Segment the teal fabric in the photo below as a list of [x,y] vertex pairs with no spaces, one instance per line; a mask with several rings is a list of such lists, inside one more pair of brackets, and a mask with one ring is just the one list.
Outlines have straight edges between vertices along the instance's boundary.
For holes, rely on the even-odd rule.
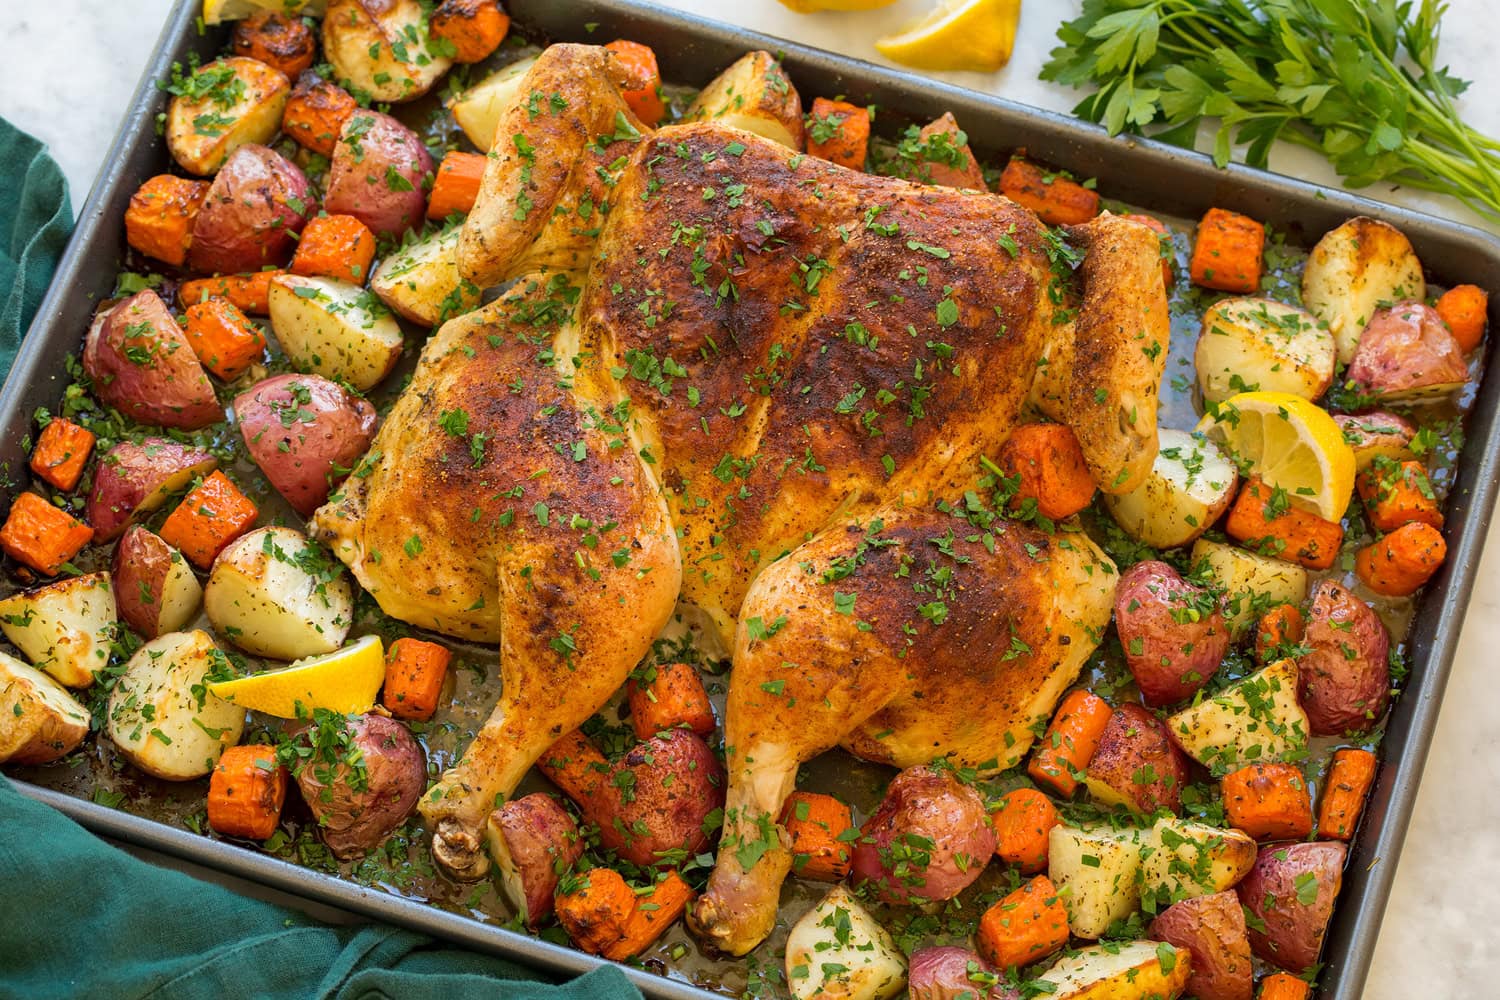
[[[222,1000],[226,998],[376,1000],[467,1000],[480,997],[510,1000],[640,1000],[640,993],[615,966],[602,968],[562,986],[541,982],[541,973],[499,959],[439,945],[422,935],[381,925],[325,926],[297,911],[237,895],[227,889],[148,864],[101,841],[58,812],[20,795],[6,778],[0,781],[0,999],[56,1000]],[[0,198],[4,242],[0,265],[0,289],[10,288],[0,315],[0,381],[7,371],[66,244],[73,220],[64,177],[39,142],[0,119],[0,176],[12,197]]]

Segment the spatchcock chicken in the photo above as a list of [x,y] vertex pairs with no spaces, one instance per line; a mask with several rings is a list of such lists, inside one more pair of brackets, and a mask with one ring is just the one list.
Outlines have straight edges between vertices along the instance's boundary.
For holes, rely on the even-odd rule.
[[[483,875],[485,818],[549,746],[601,709],[683,602],[701,610],[733,656],[726,714],[727,808],[717,865],[689,920],[704,943],[740,955],[768,936],[792,858],[776,821],[800,764],[834,747],[899,768],[944,758],[993,771],[1014,765],[1095,647],[1111,615],[1115,568],[1082,532],[1049,533],[995,514],[980,463],[1034,412],[1072,428],[1101,491],[1127,493],[1143,481],[1157,452],[1157,397],[1169,334],[1157,236],[1142,225],[1107,214],[1060,237],[1005,197],[849,171],[714,119],[648,130],[620,96],[627,73],[604,48],[556,44],[538,58],[501,119],[478,201],[463,229],[457,262],[469,282],[508,289],[488,305],[442,326],[344,494],[317,512],[313,525],[387,613],[430,630],[499,645],[504,692],[488,723],[422,802],[439,864],[459,879]],[[420,538],[422,560],[401,557]]]

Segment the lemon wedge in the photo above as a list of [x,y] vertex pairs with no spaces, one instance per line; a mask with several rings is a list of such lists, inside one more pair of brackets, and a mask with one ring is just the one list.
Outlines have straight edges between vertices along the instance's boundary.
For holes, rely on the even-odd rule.
[[326,0],[262,0],[203,0],[203,18],[205,23],[211,25],[245,18],[262,11],[267,11],[314,16],[322,16],[326,8]]
[[918,69],[996,71],[1007,63],[1014,47],[1022,0],[945,0],[924,19],[898,34],[878,39],[875,44],[878,51],[895,62]]
[[807,13],[822,11],[864,11],[878,9],[892,4],[896,0],[779,0],[783,5],[796,12]]
[[1348,506],[1355,486],[1356,461],[1338,425],[1326,411],[1303,398],[1284,392],[1257,391],[1237,394],[1219,404],[1199,422],[1196,430],[1220,444],[1268,485],[1285,490],[1290,500],[1330,521],[1340,521]]
[[364,712],[372,708],[384,678],[385,667],[383,647],[380,638],[369,634],[331,653],[300,659],[282,669],[270,670],[233,680],[209,683],[211,693],[236,705],[270,715],[289,719],[304,715],[317,708],[344,713]]

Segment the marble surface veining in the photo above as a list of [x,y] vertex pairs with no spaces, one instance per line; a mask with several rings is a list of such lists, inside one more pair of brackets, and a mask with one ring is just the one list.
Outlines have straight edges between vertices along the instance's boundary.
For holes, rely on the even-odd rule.
[[[1481,569],[1381,935],[1366,997],[1377,1000],[1436,997],[1476,998],[1500,996],[1500,726],[1500,696],[1490,675],[1500,640],[1500,531],[1495,528]],[[6,0],[0,13],[0,64],[8,66],[8,84],[0,93],[0,113],[45,140],[69,177],[77,207],[92,183],[168,9],[170,0]],[[773,0],[656,0],[664,4],[881,63],[870,42],[926,10],[932,0],[905,0],[870,13],[794,15]],[[1475,82],[1461,106],[1468,120],[1491,135],[1500,134],[1500,41],[1490,0],[1451,0],[1441,53],[1457,74]],[[1078,94],[1035,79],[1052,43],[1056,22],[1077,12],[1077,0],[1026,0],[1015,58],[1001,74],[941,73],[951,82],[1045,108],[1068,111]],[[1312,153],[1282,145],[1272,154],[1272,169],[1327,185],[1337,181],[1330,168]],[[1474,215],[1446,200],[1385,185],[1365,194],[1474,223]]]

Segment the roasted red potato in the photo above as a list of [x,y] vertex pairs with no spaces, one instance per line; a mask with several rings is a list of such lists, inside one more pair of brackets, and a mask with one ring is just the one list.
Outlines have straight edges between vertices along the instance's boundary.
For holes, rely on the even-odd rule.
[[1191,953],[1191,972],[1186,993],[1201,1000],[1251,1000],[1253,985],[1252,959],[1246,924],[1239,899],[1233,891],[1225,891],[1175,903],[1155,918],[1148,931],[1152,939],[1166,942]]
[[1230,633],[1216,594],[1186,582],[1174,568],[1158,560],[1136,563],[1121,576],[1115,595],[1115,622],[1129,668],[1148,705],[1160,706],[1182,701],[1204,685],[1216,673],[1230,645]]
[[398,235],[410,228],[420,228],[425,220],[426,190],[435,165],[418,135],[392,117],[363,109],[351,115],[343,124],[326,184],[325,207],[329,213],[352,215],[380,236]]
[[1085,782],[1092,796],[1110,806],[1125,806],[1138,814],[1149,815],[1161,807],[1177,813],[1180,809],[1182,789],[1187,780],[1186,759],[1170,738],[1165,724],[1147,709],[1135,704],[1125,704],[1115,709],[1097,750],[1088,766]]
[[[299,744],[312,750],[293,771],[300,791],[317,820],[320,836],[334,855],[342,859],[357,857],[377,848],[409,816],[426,787],[426,757],[421,747],[402,723],[376,713],[346,717],[328,713],[299,734]],[[360,764],[350,764],[347,760],[350,749],[358,749]]]
[[134,420],[147,425],[183,429],[198,429],[223,419],[223,413],[208,377],[171,312],[153,290],[145,289],[96,318],[87,335],[83,355],[83,368],[93,382],[94,393],[100,400]]
[[1346,376],[1358,391],[1388,401],[1405,401],[1446,395],[1462,387],[1469,377],[1463,350],[1436,310],[1420,303],[1407,302],[1376,311],[1363,331]]
[[135,632],[150,640],[163,634],[184,629],[196,616],[201,605],[202,587],[184,557],[168,543],[142,525],[134,525],[120,538],[113,555],[111,573],[120,618]]
[[491,813],[487,826],[487,841],[489,852],[499,871],[501,888],[524,922],[533,929],[550,918],[554,909],[554,896],[561,874],[577,863],[584,853],[584,841],[573,818],[553,797],[543,793],[535,793],[506,803]]
[[855,882],[870,882],[880,899],[895,903],[948,900],[957,895],[980,875],[995,849],[995,838],[982,795],[948,771],[925,766],[906,769],[893,779],[879,807],[864,823],[850,863]]
[[1355,415],[1333,415],[1343,434],[1344,439],[1354,452],[1357,468],[1362,472],[1382,457],[1398,462],[1410,457],[1409,446],[1416,429],[1404,418],[1383,410]]
[[1342,870],[1348,852],[1345,843],[1333,842],[1271,844],[1260,849],[1254,868],[1235,889],[1245,910],[1251,949],[1257,957],[1292,972],[1301,973],[1316,963],[1342,881]]
[[216,468],[218,462],[211,453],[162,438],[146,438],[139,442],[121,442],[110,449],[99,461],[86,507],[87,517],[99,542],[108,541],[119,535],[128,526],[161,506],[172,493],[185,490],[194,479],[206,476]]
[[908,975],[909,1000],[1019,1000],[1020,994],[987,964],[980,955],[970,949],[954,946],[930,946],[917,949],[911,954]]
[[236,150],[217,173],[195,220],[188,262],[192,270],[207,273],[254,272],[264,267],[284,265],[292,255],[298,235],[314,211],[312,187],[300,169],[271,148],[251,144]]
[[1321,580],[1315,585],[1303,643],[1310,651],[1298,659],[1299,699],[1307,714],[1312,735],[1323,736],[1367,731],[1384,716],[1390,698],[1389,636],[1378,615],[1369,606],[1334,580]]

